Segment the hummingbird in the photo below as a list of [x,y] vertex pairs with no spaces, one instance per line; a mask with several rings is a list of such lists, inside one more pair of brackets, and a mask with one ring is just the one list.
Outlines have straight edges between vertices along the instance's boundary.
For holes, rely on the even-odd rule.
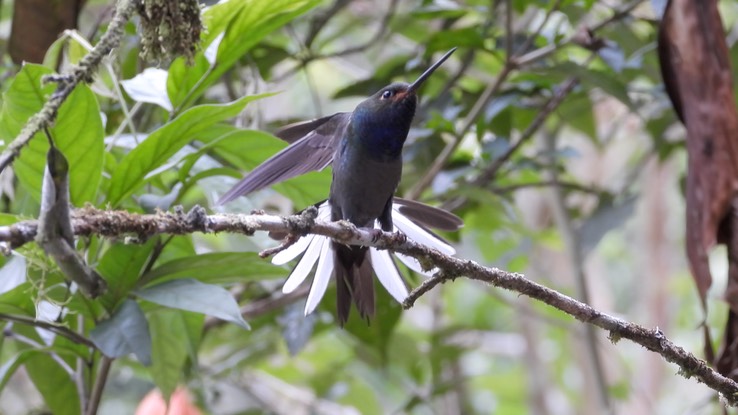
[[[389,232],[400,230],[448,253],[454,253],[452,248],[426,228],[433,227],[445,230],[455,230],[461,227],[461,219],[443,210],[394,196],[402,175],[402,150],[415,114],[418,99],[417,90],[456,49],[449,51],[412,83],[392,83],[360,103],[352,112],[343,112],[305,122],[289,125],[277,131],[275,135],[291,144],[257,167],[221,197],[217,204],[224,204],[238,197],[305,173],[334,165],[328,200],[317,204],[320,217],[334,221],[346,220],[358,227],[378,228]],[[394,298],[401,302],[407,295],[407,289],[388,253],[362,246],[341,244],[324,238],[313,237],[302,240],[275,257],[272,262],[281,262],[305,250],[305,255],[295,268],[282,289],[287,292],[297,287],[306,277],[317,260],[318,266],[305,309],[306,315],[313,310],[324,293],[331,275],[335,276],[337,287],[337,315],[341,326],[348,320],[352,301],[362,318],[367,319],[375,312],[373,271]],[[411,269],[421,270],[419,264],[411,258],[399,256]]]

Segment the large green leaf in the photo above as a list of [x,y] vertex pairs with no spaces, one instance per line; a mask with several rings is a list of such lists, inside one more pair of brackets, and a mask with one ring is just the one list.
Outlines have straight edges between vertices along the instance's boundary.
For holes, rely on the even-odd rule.
[[[54,125],[49,129],[57,146],[69,162],[70,194],[73,205],[80,206],[87,202],[94,202],[100,184],[103,161],[103,128],[97,101],[90,88],[85,85],[78,85],[60,108]],[[0,112],[0,138],[8,142],[19,134],[23,126],[31,116],[40,110],[55,88],[54,84],[41,85],[41,77],[53,73],[48,68],[33,64],[25,64],[13,80],[3,96],[2,108]],[[36,200],[40,200],[41,183],[46,160],[48,145],[47,139],[38,133],[22,151],[20,157],[14,162],[14,170],[20,182]]]
[[90,333],[90,338],[95,344],[107,357],[114,358],[135,354],[140,362],[147,366],[151,364],[151,339],[147,321],[137,302],[133,300],[126,299],[110,319],[104,321],[96,326]]
[[252,252],[221,252],[217,253],[208,253],[176,259],[165,263],[144,275],[145,281],[161,281],[187,277],[193,277],[203,282],[214,283],[227,283],[240,281],[274,279],[284,277],[286,273],[284,268],[273,265]]
[[236,115],[250,102],[272,94],[247,96],[228,104],[209,104],[191,108],[172,121],[150,134],[146,139],[123,158],[116,168],[111,179],[108,196],[109,203],[114,206],[118,205],[146,182],[146,176],[165,162],[186,144],[196,138],[198,134],[218,122]]
[[[170,67],[167,88],[169,96],[174,108],[185,108],[201,96],[206,89],[216,81],[244,55],[267,35],[320,3],[320,0],[241,0],[237,1],[222,2],[209,8],[203,15],[204,23],[208,30],[203,43],[203,51],[197,54],[194,67],[187,67],[184,58],[177,58]],[[216,63],[211,67],[202,54],[213,41],[223,35],[217,48]]]
[[49,355],[42,353],[35,353],[26,359],[24,365],[27,372],[36,387],[43,397],[45,403],[53,414],[58,415],[79,415],[81,412],[78,392],[72,376],[56,361]]
[[150,369],[151,376],[167,401],[182,377],[182,371],[187,358],[196,348],[188,334],[189,328],[193,322],[202,325],[203,315],[171,309],[160,309],[147,315],[152,338],[152,365]]
[[220,286],[202,283],[194,279],[178,279],[145,288],[136,292],[137,296],[151,302],[168,307],[210,315],[223,320],[232,322],[244,328],[249,329],[249,325],[242,318],[238,304],[230,293]]

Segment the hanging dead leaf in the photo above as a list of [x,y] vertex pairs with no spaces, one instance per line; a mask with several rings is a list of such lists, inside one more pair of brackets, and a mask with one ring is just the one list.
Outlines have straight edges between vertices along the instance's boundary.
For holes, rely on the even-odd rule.
[[679,117],[687,129],[688,168],[686,190],[687,207],[686,230],[686,248],[690,266],[704,308],[706,294],[712,282],[707,253],[717,243],[727,243],[730,262],[728,287],[726,292],[731,309],[723,347],[717,368],[728,376],[738,365],[737,344],[738,336],[738,303],[738,236],[738,227],[734,226],[736,192],[738,185],[738,115],[733,95],[733,86],[728,49],[716,0],[670,0],[667,6],[660,27],[658,51],[665,87]]

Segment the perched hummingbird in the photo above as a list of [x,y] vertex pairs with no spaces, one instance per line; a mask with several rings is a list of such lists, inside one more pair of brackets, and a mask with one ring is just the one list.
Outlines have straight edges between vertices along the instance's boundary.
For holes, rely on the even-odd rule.
[[[333,163],[333,176],[328,201],[319,205],[320,216],[328,216],[332,220],[347,220],[357,226],[374,228],[377,224],[383,231],[392,231],[396,228],[444,251],[453,253],[453,249],[427,230],[425,226],[448,230],[457,230],[461,225],[461,220],[448,212],[419,203],[393,197],[402,173],[402,149],[413,119],[417,103],[417,88],[454,52],[455,47],[428,69],[413,84],[393,83],[360,103],[352,113],[339,113],[307,122],[290,125],[278,131],[276,135],[292,144],[259,166],[220,198],[217,204],[223,204],[237,197],[313,170],[320,170]],[[306,253],[285,284],[283,291],[291,291],[304,280],[318,258],[318,268],[306,306],[306,314],[313,310],[324,293],[331,274],[335,275],[337,283],[337,311],[339,322],[343,325],[348,319],[352,299],[363,319],[374,314],[374,285],[372,275],[373,268],[381,282],[399,302],[407,296],[407,290],[400,275],[386,251],[371,250],[367,247],[342,244],[313,237],[274,259],[280,262],[302,248]],[[416,262],[399,257],[413,269],[421,269]],[[393,211],[397,217],[393,222]]]

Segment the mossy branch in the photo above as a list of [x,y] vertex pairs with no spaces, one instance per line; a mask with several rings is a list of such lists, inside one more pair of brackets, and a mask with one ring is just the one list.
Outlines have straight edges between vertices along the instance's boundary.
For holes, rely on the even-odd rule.
[[[659,328],[649,329],[602,312],[584,303],[528,279],[523,275],[481,265],[473,261],[452,257],[408,239],[403,234],[382,232],[375,229],[360,229],[345,221],[327,222],[315,218],[314,207],[300,215],[280,216],[261,214],[209,214],[202,207],[195,207],[189,213],[177,208],[174,212],[160,212],[153,214],[135,214],[124,211],[110,211],[88,208],[77,210],[73,213],[72,225],[76,236],[95,235],[118,239],[132,234],[141,240],[160,234],[188,234],[197,232],[210,233],[223,232],[250,235],[258,231],[295,235],[310,233],[327,236],[345,244],[356,244],[390,250],[412,256],[438,270],[435,276],[427,280],[409,294],[402,307],[411,308],[418,299],[438,285],[462,277],[479,281],[533,298],[559,310],[581,321],[606,330],[612,342],[628,339],[660,355],[666,360],[677,365],[682,376],[695,378],[720,394],[728,405],[738,406],[738,383],[718,373],[705,362],[668,339]],[[13,225],[0,227],[0,241],[11,247],[17,247],[33,240],[38,226],[38,221],[24,221]]]

